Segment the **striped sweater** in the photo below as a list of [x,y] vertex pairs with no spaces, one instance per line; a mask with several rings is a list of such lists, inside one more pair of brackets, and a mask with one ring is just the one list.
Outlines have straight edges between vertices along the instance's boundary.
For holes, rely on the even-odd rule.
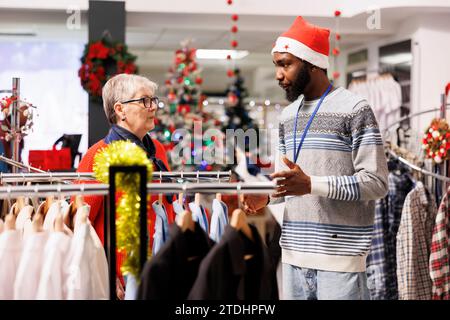
[[[384,197],[387,192],[387,178],[388,172],[382,139],[373,111],[365,100],[342,88],[335,88],[324,100],[307,134],[297,163],[305,173],[311,176],[311,194],[280,199],[271,199],[271,203],[286,202],[280,243],[282,248],[282,262],[300,267],[339,272],[364,272],[366,265],[366,259],[371,243],[375,211],[374,200]],[[300,98],[282,111],[279,127],[279,154],[275,166],[277,171],[287,169],[281,161],[281,155],[286,155],[292,162],[294,151],[294,123],[300,102]],[[304,102],[298,117],[296,141],[298,145],[307,122],[319,100]]]

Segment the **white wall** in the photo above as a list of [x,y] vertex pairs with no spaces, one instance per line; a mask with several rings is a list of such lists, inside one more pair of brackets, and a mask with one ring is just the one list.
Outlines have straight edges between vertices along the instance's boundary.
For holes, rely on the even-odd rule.
[[[450,15],[436,15],[420,17],[420,27],[415,35],[414,58],[414,72],[413,93],[412,98],[414,102],[413,107],[413,112],[431,108],[439,108],[441,103],[441,95],[444,91],[445,85],[450,82]],[[414,125],[423,130],[429,123],[434,116],[439,116],[439,112],[428,116],[421,117],[414,121]]]

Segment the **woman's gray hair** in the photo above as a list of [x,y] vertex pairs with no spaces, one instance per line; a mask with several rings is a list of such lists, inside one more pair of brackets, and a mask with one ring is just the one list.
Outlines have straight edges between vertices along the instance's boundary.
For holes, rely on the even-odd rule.
[[103,105],[106,116],[110,124],[114,124],[117,123],[117,119],[114,108],[114,105],[118,102],[132,99],[136,93],[138,91],[142,88],[149,88],[153,95],[157,89],[157,84],[142,76],[131,74],[118,74],[108,80],[104,86],[102,91]]

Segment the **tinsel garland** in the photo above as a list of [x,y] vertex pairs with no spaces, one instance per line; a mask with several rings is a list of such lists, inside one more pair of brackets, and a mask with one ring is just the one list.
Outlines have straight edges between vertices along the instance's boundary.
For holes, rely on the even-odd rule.
[[[116,208],[117,216],[116,223],[117,245],[118,252],[126,252],[126,257],[121,267],[122,275],[131,274],[138,278],[140,269],[139,258],[139,212],[140,206],[139,183],[139,174],[135,173],[116,173],[116,182],[117,190],[123,192],[119,200]],[[109,166],[147,166],[147,180],[151,181],[153,166],[151,162],[148,158],[145,151],[134,143],[127,141],[114,141],[105,148],[101,149],[96,155],[94,159],[93,171],[96,179],[103,183],[109,183]]]

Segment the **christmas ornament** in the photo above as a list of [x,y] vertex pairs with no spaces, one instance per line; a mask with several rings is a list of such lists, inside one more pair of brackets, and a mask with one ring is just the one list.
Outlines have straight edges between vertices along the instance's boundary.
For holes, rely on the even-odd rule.
[[445,119],[437,119],[433,119],[429,127],[425,131],[422,141],[422,148],[424,149],[425,157],[433,160],[433,162],[438,164],[445,160],[450,159],[448,151],[450,148],[450,143],[446,142],[450,139],[449,125]]
[[227,0],[228,5],[232,5],[233,1],[232,3],[232,0]]
[[332,54],[336,56],[340,54],[340,52],[339,48],[335,48],[332,50]]
[[[139,242],[139,238],[140,234],[139,225],[140,214],[139,177],[138,173],[116,173],[116,185],[119,191],[123,193],[118,200],[116,224],[117,242],[117,248],[119,252],[125,252],[126,256],[121,268],[121,271],[124,275],[131,274],[138,278],[140,269]],[[147,177],[148,181],[152,180],[153,165],[142,148],[129,141],[114,141],[105,148],[102,149],[95,155],[93,168],[94,176],[97,180],[103,183],[109,183],[109,170],[110,166],[147,166]]]
[[231,45],[234,49],[235,48],[238,46],[238,42],[236,40],[232,40],[234,41],[231,41]]
[[337,10],[336,10],[334,14],[335,16],[336,17],[342,16],[341,15],[341,11]]
[[238,21],[239,18],[237,14],[233,14],[231,18],[232,18],[233,21]]
[[231,32],[233,33],[237,33],[238,31],[238,27],[234,25],[233,27],[232,25]]
[[229,77],[233,77],[234,75],[234,71],[230,69],[228,70],[227,71],[227,76]]
[[336,71],[337,72],[333,72],[333,79],[338,79],[340,77],[340,73]]
[[11,113],[13,109],[13,102],[17,100],[17,97],[12,96],[3,97],[0,101],[0,108],[4,118],[1,122],[1,128],[6,134],[4,138],[6,141],[10,141],[16,134],[18,140],[20,141],[32,131],[33,121],[33,111],[36,107],[32,104],[24,100],[20,100],[17,106],[17,111],[19,118],[19,127],[16,133],[11,128]]

